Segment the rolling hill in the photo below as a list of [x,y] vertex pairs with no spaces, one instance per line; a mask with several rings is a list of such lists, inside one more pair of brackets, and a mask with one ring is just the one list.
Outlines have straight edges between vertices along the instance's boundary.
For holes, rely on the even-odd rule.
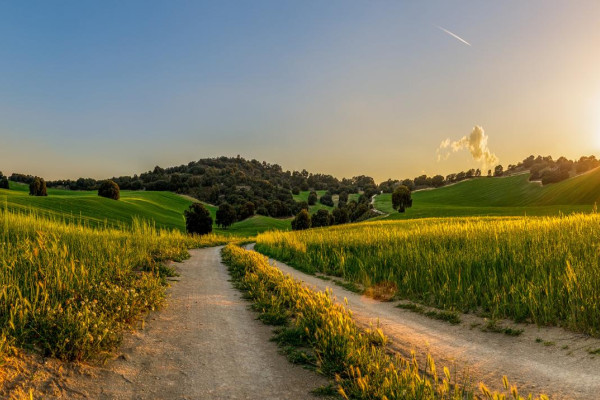
[[[189,207],[194,199],[168,192],[138,191],[121,190],[121,200],[117,201],[104,198],[98,196],[96,191],[76,191],[48,188],[48,197],[39,197],[29,196],[28,185],[10,182],[10,190],[0,189],[0,209],[4,208],[14,211],[32,212],[40,215],[67,220],[80,221],[93,226],[102,225],[130,225],[135,218],[145,220],[154,221],[157,228],[185,230],[183,211]],[[257,215],[242,221],[238,222],[226,230],[214,228],[215,233],[238,235],[242,236],[251,235],[271,229],[278,229],[285,230],[289,229],[289,220],[285,220]],[[214,220],[217,207],[206,204]]]
[[377,195],[374,207],[389,214],[388,219],[451,216],[482,215],[551,215],[559,213],[582,212],[591,212],[594,203],[600,201],[600,167],[584,174],[557,183],[543,186],[537,182],[530,182],[528,173],[505,177],[473,179],[436,189],[413,192],[413,207],[403,215],[395,212],[392,207],[390,194]]

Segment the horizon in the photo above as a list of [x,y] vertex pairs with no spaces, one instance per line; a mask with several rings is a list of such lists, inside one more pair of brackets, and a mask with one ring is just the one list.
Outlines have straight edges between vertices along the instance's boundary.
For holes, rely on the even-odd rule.
[[[293,169],[287,168],[283,165],[265,160],[244,157],[243,155],[227,156],[222,156],[208,157],[172,165],[155,165],[143,171],[130,173],[126,173],[109,176],[81,176],[69,177],[47,178],[41,175],[32,174],[22,171],[6,171],[0,170],[3,173],[8,177],[13,173],[17,173],[27,175],[38,176],[46,181],[69,180],[76,180],[79,178],[90,178],[98,180],[117,178],[125,176],[138,176],[147,172],[151,172],[156,166],[165,169],[186,165],[190,162],[197,162],[203,159],[216,159],[221,157],[234,158],[239,157],[247,161],[255,160],[261,162],[266,162],[271,165],[276,164],[280,166],[284,172],[287,171],[292,172],[297,171],[301,173],[302,169]],[[413,176],[394,176],[379,180],[372,177],[377,185],[388,180],[388,179],[401,181],[405,179],[413,179],[423,175],[430,177],[440,175],[445,178],[450,174],[462,172],[467,172],[470,168],[467,169],[452,171],[446,174],[436,173],[434,172],[429,174],[423,173]],[[339,180],[346,178],[350,178],[361,175],[370,176],[360,173],[349,176],[338,176],[322,171],[317,171],[306,170],[310,174],[317,174],[330,175]],[[529,155],[520,160],[503,164],[504,170],[511,164],[516,165],[524,160]],[[555,161],[561,156],[534,154],[529,154],[536,157],[540,156],[545,157],[550,156]],[[481,172],[481,177],[486,177],[488,171],[480,168]],[[593,156],[591,155],[584,155],[571,159],[576,162],[581,156]],[[493,172],[494,167],[487,168]],[[525,172],[519,172],[517,174],[527,173]]]
[[[339,178],[366,174],[377,181],[449,174],[474,168],[489,169],[491,159],[506,167],[534,154],[575,159],[597,153],[600,147],[600,78],[596,73],[600,58],[594,48],[600,37],[600,4],[593,2],[509,2],[488,5],[472,1],[414,4],[345,2],[261,3],[191,3],[174,5],[157,2],[82,4],[76,2],[13,4],[1,5],[0,31],[5,38],[0,66],[0,119],[0,170],[41,176],[49,180],[89,177],[97,179],[143,173],[156,166],[175,166],[203,158],[235,155],[281,165],[283,169],[329,174]],[[475,143],[468,140],[476,125],[484,129]]]

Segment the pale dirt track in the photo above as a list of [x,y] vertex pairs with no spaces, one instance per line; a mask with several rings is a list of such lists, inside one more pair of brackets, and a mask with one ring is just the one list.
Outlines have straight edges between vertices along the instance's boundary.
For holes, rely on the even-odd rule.
[[[317,290],[330,289],[339,301],[346,299],[355,319],[362,326],[379,325],[390,340],[393,349],[408,357],[412,349],[416,351],[421,361],[428,351],[434,357],[438,371],[444,366],[468,374],[475,388],[481,380],[494,389],[502,389],[502,375],[507,375],[510,382],[517,385],[521,393],[547,394],[553,399],[600,399],[600,357],[588,354],[588,349],[600,348],[600,340],[568,332],[558,328],[538,328],[533,326],[519,325],[526,330],[521,336],[513,337],[497,333],[483,332],[478,328],[471,328],[469,324],[482,319],[463,315],[463,323],[455,326],[395,307],[398,302],[380,302],[346,290],[332,283],[301,272],[275,260],[275,265],[284,272],[291,275]],[[536,338],[542,338],[548,345],[536,342]]]
[[290,363],[278,351],[276,344],[268,340],[272,337],[272,328],[256,320],[256,314],[248,309],[249,303],[241,298],[240,292],[233,288],[226,267],[220,263],[220,248],[191,250],[192,258],[175,266],[181,275],[179,281],[172,285],[167,307],[149,318],[144,329],[126,337],[119,351],[120,356],[95,373],[95,378],[69,383],[90,398],[100,399],[310,399],[312,389],[328,383],[323,377]]

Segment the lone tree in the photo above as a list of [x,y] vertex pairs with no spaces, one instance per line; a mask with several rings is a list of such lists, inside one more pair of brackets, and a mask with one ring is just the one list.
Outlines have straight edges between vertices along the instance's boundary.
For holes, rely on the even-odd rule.
[[227,203],[222,203],[216,213],[216,224],[221,227],[226,229],[230,226],[235,222],[237,218],[237,214],[235,208],[231,205]]
[[291,223],[293,231],[294,230],[305,230],[310,228],[311,226],[311,219],[310,215],[307,210],[303,209],[295,216]]
[[120,196],[120,189],[117,183],[111,180],[104,180],[100,185],[98,191],[98,196],[99,196],[115,200],[119,200]]
[[318,197],[316,192],[312,191],[311,191],[308,197],[307,201],[309,206],[311,205],[315,205],[317,203]]
[[7,177],[2,174],[2,172],[0,172],[0,189],[9,189],[9,182]]
[[47,192],[46,183],[43,178],[35,177],[32,182],[31,182],[29,187],[30,191],[29,194],[35,196],[47,196]]
[[411,191],[405,185],[399,185],[394,191],[392,195],[392,200],[393,208],[402,213],[405,212],[405,209],[411,207],[412,205]]
[[209,211],[203,204],[199,203],[195,203],[190,205],[189,209],[184,211],[184,215],[186,220],[186,229],[188,233],[195,234],[203,235],[212,232],[212,227],[213,221]]

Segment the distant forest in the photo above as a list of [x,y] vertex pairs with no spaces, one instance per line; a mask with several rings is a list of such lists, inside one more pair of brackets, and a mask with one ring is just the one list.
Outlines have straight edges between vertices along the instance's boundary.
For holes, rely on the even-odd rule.
[[[509,165],[505,170],[501,164],[487,171],[473,169],[447,175],[419,176],[412,179],[394,180],[390,179],[377,185],[373,178],[364,175],[341,179],[325,174],[315,174],[305,171],[285,171],[279,165],[236,157],[224,157],[204,159],[175,167],[163,168],[157,166],[152,170],[139,175],[115,177],[111,178],[123,190],[169,191],[189,195],[204,202],[216,205],[229,204],[235,207],[239,220],[258,214],[280,218],[295,215],[302,209],[308,209],[308,203],[295,201],[292,195],[309,190],[327,190],[321,201],[325,205],[333,206],[331,195],[337,195],[346,200],[348,194],[362,193],[358,201],[343,202],[345,207],[350,207],[351,220],[362,220],[371,214],[370,198],[377,193],[391,193],[398,185],[405,185],[411,190],[438,187],[468,179],[509,175],[530,171],[530,180],[538,180],[545,184],[557,182],[592,169],[600,165],[595,156],[583,157],[576,161],[568,160],[564,156],[554,161],[550,155],[545,157],[532,155],[515,165]],[[80,178],[76,180],[59,180],[46,182],[48,187],[76,190],[97,190],[102,181],[89,178]],[[10,180],[29,184],[35,180],[34,176],[15,173],[10,176]]]

